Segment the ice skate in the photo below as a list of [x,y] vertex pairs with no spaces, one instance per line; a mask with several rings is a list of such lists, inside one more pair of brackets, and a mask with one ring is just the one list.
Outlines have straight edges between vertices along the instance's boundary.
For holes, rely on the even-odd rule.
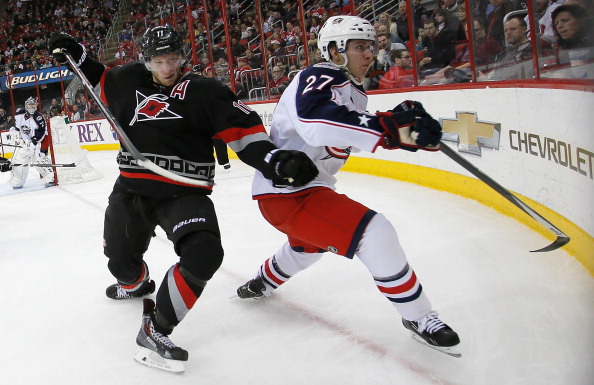
[[148,267],[144,264],[142,272],[142,278],[138,281],[134,283],[127,283],[118,281],[118,283],[109,286],[106,290],[106,296],[109,298],[118,300],[135,298],[139,298],[150,294],[155,291],[155,282],[151,280],[148,271]]
[[449,326],[439,319],[437,312],[433,311],[416,321],[402,320],[404,326],[412,332],[412,337],[416,340],[434,349],[446,354],[456,357],[460,357],[461,353],[453,347],[459,344],[460,340],[456,332],[452,330]]
[[188,352],[177,346],[169,339],[168,335],[161,333],[155,330],[155,304],[153,300],[149,299],[144,299],[144,307],[141,327],[136,339],[136,342],[140,347],[134,358],[138,362],[147,366],[164,370],[176,373],[182,373],[186,370],[183,361],[188,361]]
[[251,298],[257,298],[265,296],[266,297],[271,296],[267,289],[261,277],[257,275],[257,277],[247,282],[241,286],[237,290],[237,296],[242,299]]

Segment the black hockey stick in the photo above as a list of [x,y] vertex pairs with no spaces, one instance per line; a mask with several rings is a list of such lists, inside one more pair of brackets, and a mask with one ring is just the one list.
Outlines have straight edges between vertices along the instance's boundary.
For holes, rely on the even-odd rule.
[[555,234],[557,237],[553,243],[543,248],[536,250],[530,252],[542,252],[551,251],[561,247],[569,242],[570,238],[551,223],[523,202],[514,195],[476,167],[448,146],[442,140],[440,150],[446,155],[489,186],[513,204],[519,208],[539,223]]
[[67,51],[62,50],[73,72],[80,78],[81,82],[88,93],[92,96],[100,110],[116,132],[120,141],[135,159],[137,164],[159,175],[178,182],[198,186],[209,187],[214,185],[214,182],[197,180],[178,175],[170,171],[160,167],[148,159],[135,147],[119,124],[100,98],[96,95],[92,86],[82,71],[79,69],[71,55]]

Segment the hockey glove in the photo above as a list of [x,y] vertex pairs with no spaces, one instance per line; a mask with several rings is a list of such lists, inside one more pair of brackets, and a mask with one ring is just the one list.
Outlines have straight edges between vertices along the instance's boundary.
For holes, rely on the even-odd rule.
[[392,110],[387,112],[378,112],[379,120],[383,133],[381,144],[385,149],[402,149],[414,152],[420,149],[431,151],[438,151],[442,133],[442,129],[439,123],[430,116],[424,109],[420,102],[407,100]]
[[265,160],[266,164],[265,168],[262,172],[266,178],[271,179],[275,187],[282,188],[289,186],[298,187],[302,186],[310,182],[318,176],[319,172],[316,166],[310,158],[303,152],[291,150],[274,150],[267,154]]
[[48,47],[49,51],[55,60],[62,64],[66,62],[66,57],[63,52],[64,50],[68,52],[76,62],[79,68],[86,58],[86,49],[76,41],[75,38],[68,34],[60,32],[53,32],[50,37]]
[[11,170],[12,168],[12,166],[10,160],[6,159],[7,158],[0,157],[0,172],[7,172]]
[[31,137],[30,142],[33,146],[36,146],[37,144],[37,140],[33,137]]

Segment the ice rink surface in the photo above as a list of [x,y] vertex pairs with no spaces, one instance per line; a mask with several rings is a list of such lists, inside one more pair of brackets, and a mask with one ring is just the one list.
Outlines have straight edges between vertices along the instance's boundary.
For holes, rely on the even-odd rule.
[[[105,288],[113,282],[102,253],[103,214],[117,171],[114,151],[89,152],[90,163],[104,174],[102,179],[82,184],[43,188],[34,169],[23,189],[14,191],[7,184],[9,173],[0,174],[0,324],[2,332],[0,351],[0,385],[73,384],[312,385],[436,384],[453,385],[593,385],[594,372],[594,280],[579,263],[562,250],[546,253],[529,253],[551,242],[519,223],[475,202],[461,197],[389,179],[343,172],[339,174],[338,190],[386,215],[395,225],[407,255],[435,309],[460,334],[462,358],[452,358],[416,343],[402,325],[400,316],[375,287],[372,279],[357,258],[351,261],[329,253],[319,263],[293,278],[266,301],[231,299],[237,287],[252,277],[259,265],[282,245],[284,238],[263,219],[250,195],[252,170],[234,159],[229,173],[218,168],[213,198],[217,209],[226,254],[225,261],[192,310],[170,338],[191,353],[184,375],[175,375],[138,365],[133,359],[142,310],[142,300],[116,302],[105,297]],[[160,228],[145,257],[157,285],[177,258]]]

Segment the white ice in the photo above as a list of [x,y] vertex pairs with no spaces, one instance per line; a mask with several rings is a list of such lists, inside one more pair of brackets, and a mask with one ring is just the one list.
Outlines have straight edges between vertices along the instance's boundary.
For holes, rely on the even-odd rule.
[[[142,300],[115,302],[105,297],[105,288],[113,282],[102,253],[103,214],[117,171],[114,151],[89,152],[91,163],[105,175],[102,179],[82,184],[43,188],[34,169],[23,189],[14,191],[7,184],[9,173],[0,174],[0,384],[87,384],[298,385],[305,384],[356,385],[395,384],[591,385],[594,380],[594,279],[564,249],[546,253],[529,253],[551,242],[523,225],[476,202],[458,196],[384,178],[344,172],[339,174],[338,190],[383,213],[394,223],[407,254],[436,310],[461,335],[462,358],[456,359],[422,346],[411,338],[394,308],[375,288],[372,279],[357,259],[350,261],[329,253],[323,260],[276,291],[273,299],[263,301],[230,299],[237,287],[252,277],[259,265],[280,247],[285,238],[263,220],[250,194],[252,169],[233,159],[230,172],[218,171],[214,195],[226,252],[225,261],[197,303],[170,338],[191,353],[184,375],[174,375],[137,364],[133,359],[142,309]],[[158,284],[169,267],[177,261],[171,245],[159,229],[145,257]]]

